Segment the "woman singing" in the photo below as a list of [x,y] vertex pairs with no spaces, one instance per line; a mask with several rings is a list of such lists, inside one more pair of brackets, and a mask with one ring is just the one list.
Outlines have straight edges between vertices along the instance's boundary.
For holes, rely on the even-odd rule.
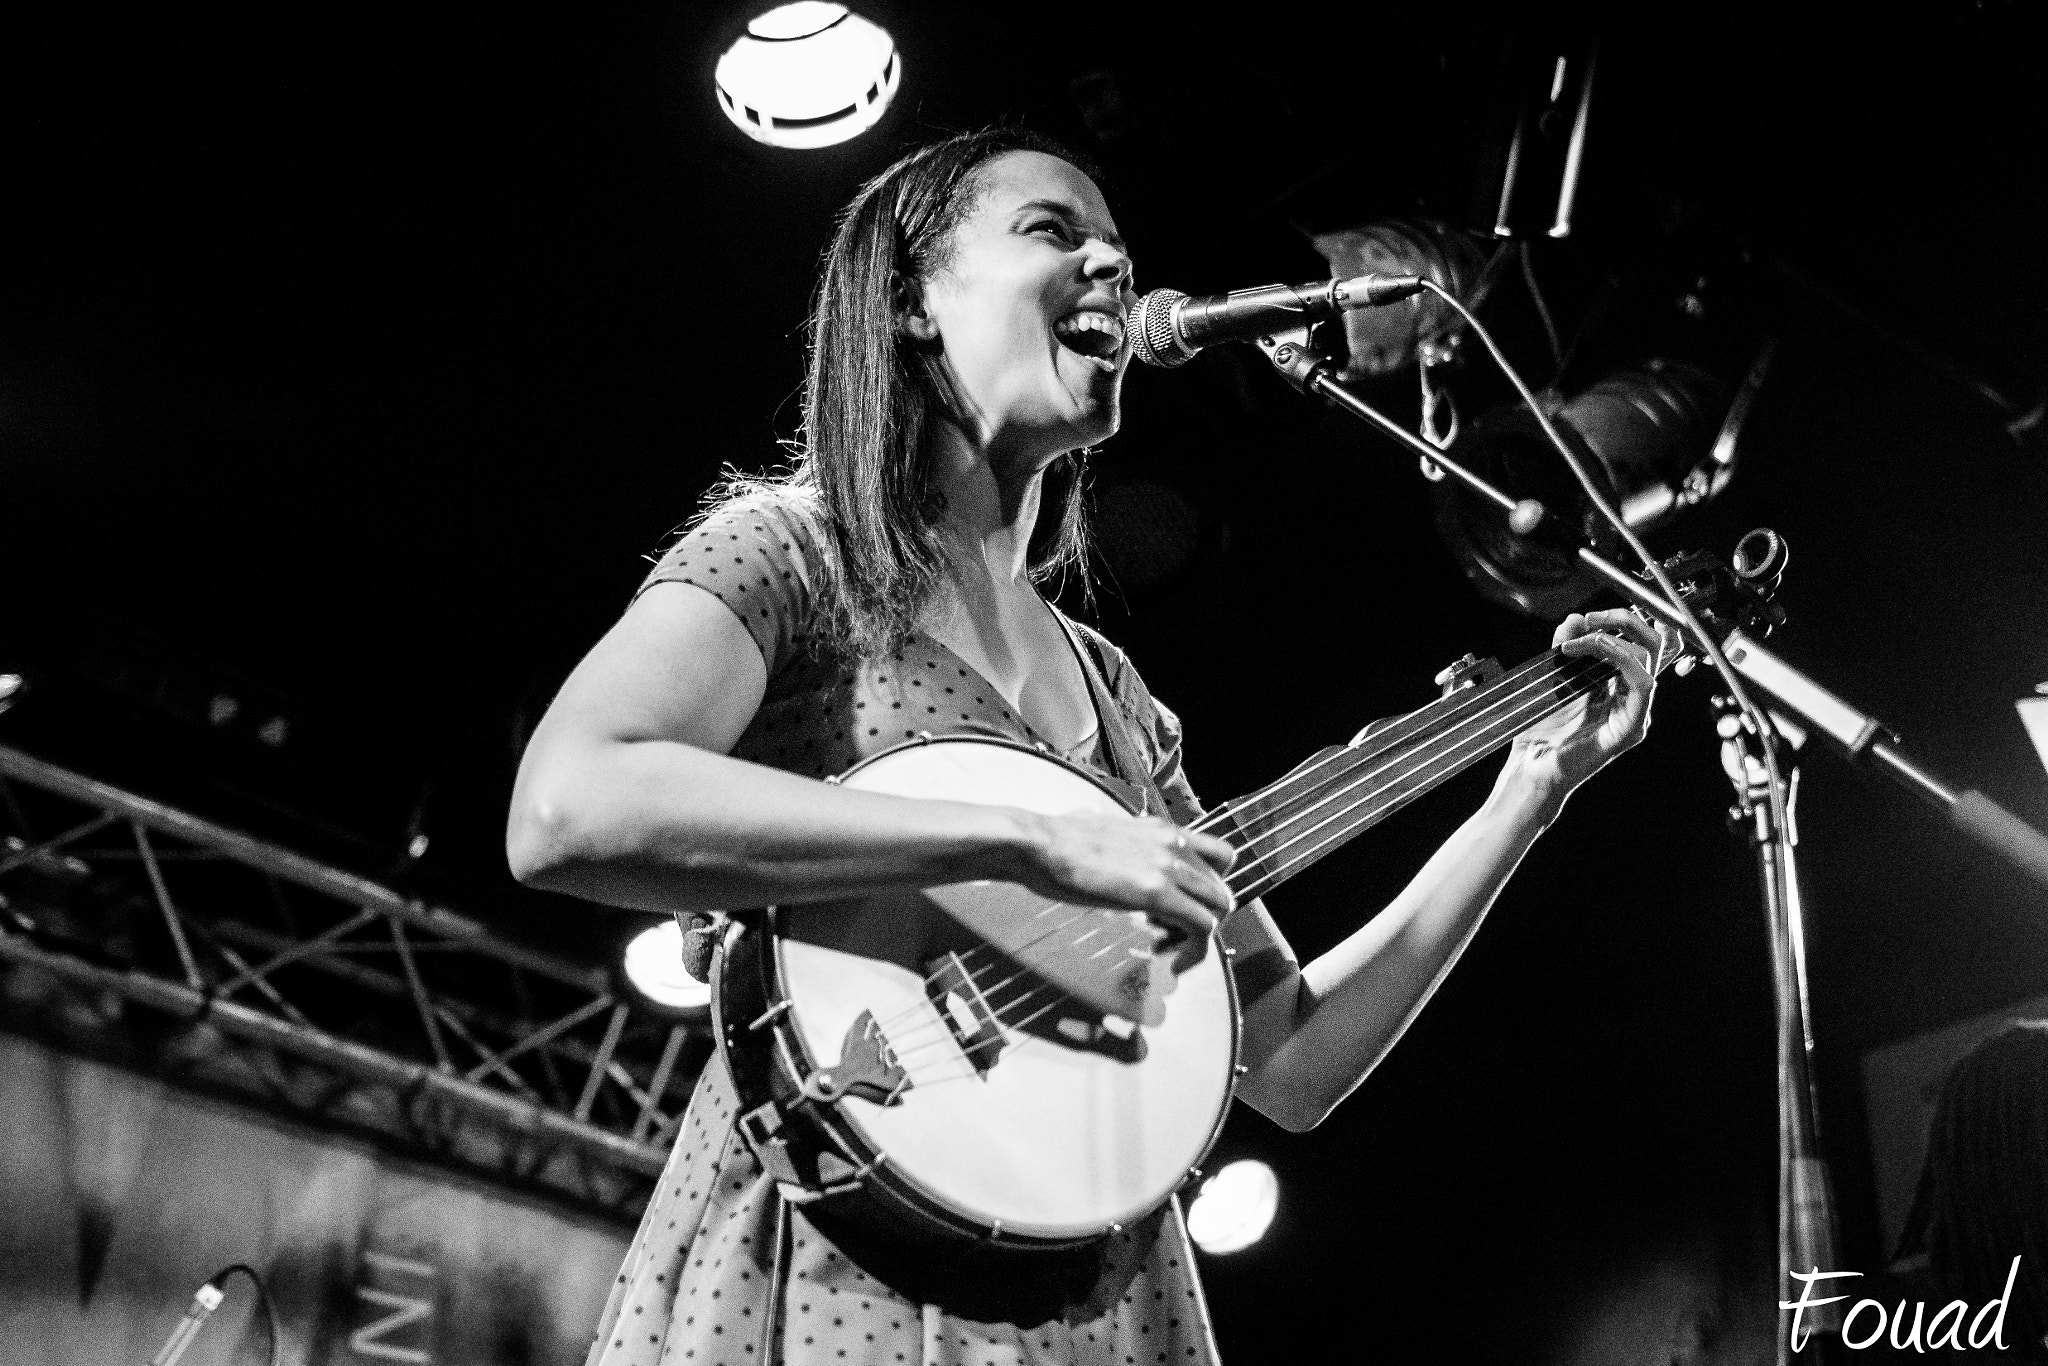
[[[1020,883],[1053,900],[1142,912],[1185,943],[1219,936],[1232,958],[1243,1013],[1241,1098],[1289,1129],[1313,1127],[1377,1065],[1458,957],[1513,868],[1577,786],[1646,731],[1656,636],[1624,611],[1570,617],[1557,633],[1566,653],[1604,658],[1620,675],[1607,696],[1565,708],[1518,738],[1490,796],[1390,904],[1331,952],[1301,967],[1259,902],[1233,907],[1227,843],[1185,827],[1200,810],[1181,770],[1179,724],[1114,648],[1055,613],[1035,585],[1084,556],[1077,464],[1118,427],[1133,265],[1098,187],[1063,150],[1005,129],[956,137],[907,156],[864,188],[841,218],[815,300],[800,459],[787,478],[737,483],[659,562],[626,612],[570,676],[525,753],[507,834],[511,867],[525,883],[643,912],[692,912],[786,904],[987,878]],[[1209,1363],[1215,1354],[1183,1227],[1173,1206],[1078,1252],[1041,1256],[1027,1273],[985,1274],[961,1258],[918,1267],[778,1208],[779,1194],[736,1131],[734,1085],[721,1059],[709,1063],[592,1345],[592,1366],[737,1363]],[[918,732],[978,731],[1048,748],[1150,794],[1163,817],[1063,816],[853,791],[819,781]]]

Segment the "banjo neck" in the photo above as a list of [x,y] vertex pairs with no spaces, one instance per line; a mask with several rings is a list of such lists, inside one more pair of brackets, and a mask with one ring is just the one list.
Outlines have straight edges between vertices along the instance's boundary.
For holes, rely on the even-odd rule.
[[1616,672],[1602,660],[1568,657],[1555,647],[1504,674],[1492,665],[1488,681],[1466,685],[1424,707],[1365,733],[1351,744],[1323,750],[1282,778],[1223,806],[1201,824],[1235,846],[1240,856],[1228,879],[1240,903],[1265,894],[1416,799],[1495,752],[1535,722],[1575,699],[1603,689]]

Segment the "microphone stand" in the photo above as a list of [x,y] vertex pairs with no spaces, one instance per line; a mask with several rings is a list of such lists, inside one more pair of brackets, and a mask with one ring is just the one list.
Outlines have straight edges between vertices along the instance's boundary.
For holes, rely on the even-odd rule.
[[[1775,1012],[1776,1074],[1779,1109],[1778,1160],[1778,1267],[1781,1287],[1789,1293],[1791,1271],[1836,1270],[1840,1265],[1832,1182],[1820,1141],[1820,1118],[1812,1071],[1813,1036],[1810,1022],[1803,911],[1796,869],[1798,770],[1781,759],[1777,769],[1785,781],[1784,828],[1779,829],[1769,797],[1770,771],[1760,751],[1777,738],[1757,736],[1733,699],[1722,694],[1713,699],[1723,767],[1736,795],[1728,816],[1731,831],[1745,835],[1755,851],[1770,940]],[[1803,1325],[1811,1331],[1809,1359],[1835,1360],[1842,1354],[1829,1352],[1841,1329],[1842,1313],[1837,1303],[1814,1307]],[[1776,1343],[1779,1363],[1786,1362],[1791,1346],[1790,1331]]]
[[[1776,743],[1770,727],[1737,713],[1718,722],[1736,757],[1729,770],[1737,788],[1737,812],[1756,850],[1771,938],[1777,1029],[1779,1122],[1778,1287],[1787,1290],[1792,1271],[1835,1270],[1837,1242],[1831,1185],[1819,1147],[1818,1111],[1811,1074],[1812,1034],[1808,1019],[1803,926],[1789,816],[1796,782],[1773,794],[1762,746]],[[1957,790],[1902,754],[1891,728],[1855,709],[1737,630],[1719,643],[1730,667],[1839,746],[1851,761],[1872,763],[1946,814],[1956,828],[2048,889],[2048,838],[1976,790]],[[1513,498],[1359,398],[1337,380],[1327,357],[1312,346],[1308,327],[1259,338],[1257,344],[1286,382],[1364,421],[1505,514],[1513,531],[1527,535],[1552,518],[1537,501]],[[1694,635],[1687,615],[1658,591],[1574,536],[1577,558],[1628,601],[1689,639]],[[1789,1330],[1777,1339],[1778,1362],[1788,1360]],[[1817,1333],[1838,1331],[1839,1318],[1814,1321]],[[1782,823],[1772,816],[1773,795],[1788,818]],[[1710,642],[1693,642],[1711,658]]]
[[[1895,732],[1885,723],[1858,710],[1737,629],[1720,646],[1737,673],[1772,696],[1787,711],[1830,738],[1856,765],[1872,764],[1946,816],[1950,824],[2048,891],[2048,837],[1981,792],[1952,786],[1902,752]],[[1514,499],[1362,400],[1337,381],[1325,356],[1311,348],[1305,328],[1259,339],[1258,345],[1292,388],[1321,397],[1379,430],[1484,500],[1501,509],[1516,532],[1527,534],[1546,522],[1558,524],[1536,500]],[[1686,637],[1692,634],[1684,614],[1655,589],[1578,539],[1576,558],[1626,599]]]

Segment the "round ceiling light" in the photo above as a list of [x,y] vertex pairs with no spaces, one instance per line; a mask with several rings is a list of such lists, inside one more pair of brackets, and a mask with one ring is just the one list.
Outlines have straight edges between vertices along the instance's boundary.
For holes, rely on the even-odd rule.
[[716,94],[728,118],[750,138],[773,146],[816,149],[848,140],[872,126],[887,108],[900,82],[901,62],[889,33],[839,4],[813,0],[798,0],[758,15],[719,60],[715,74]]
[[655,1004],[677,1011],[693,1012],[708,1009],[711,993],[709,985],[688,976],[683,967],[683,941],[681,927],[671,918],[645,930],[629,942],[624,957],[625,972],[633,986]]

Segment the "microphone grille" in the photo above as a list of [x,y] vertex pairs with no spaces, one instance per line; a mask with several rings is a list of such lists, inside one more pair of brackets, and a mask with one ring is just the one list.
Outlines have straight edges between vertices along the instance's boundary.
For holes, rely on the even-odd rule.
[[1196,352],[1185,347],[1175,335],[1173,323],[1174,306],[1186,297],[1181,291],[1163,288],[1149,292],[1140,298],[1130,320],[1133,353],[1139,361],[1160,368],[1177,368],[1192,359]]

